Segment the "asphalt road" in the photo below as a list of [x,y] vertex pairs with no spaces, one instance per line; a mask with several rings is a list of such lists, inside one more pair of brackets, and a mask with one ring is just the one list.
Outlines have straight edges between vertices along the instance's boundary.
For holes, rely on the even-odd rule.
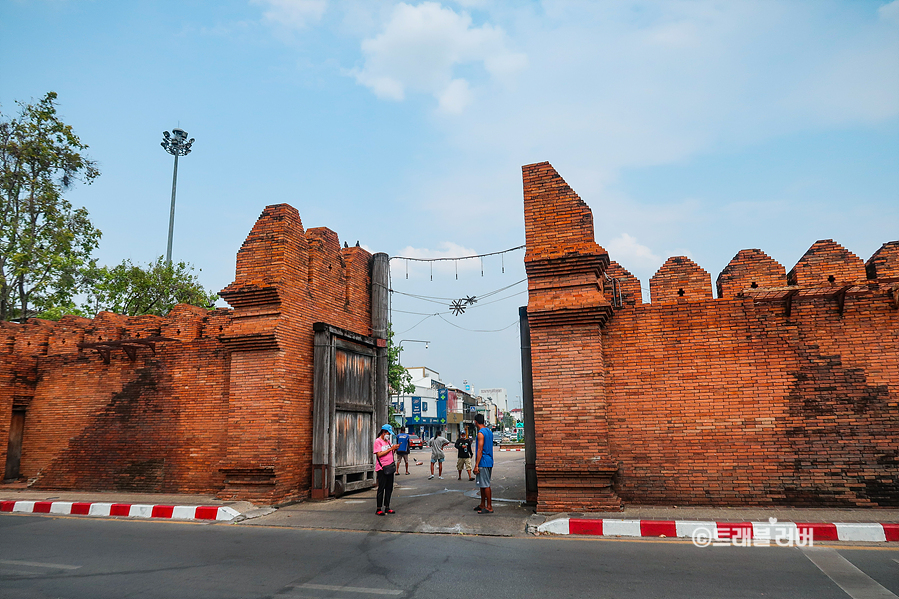
[[[295,528],[115,520],[0,514],[0,597],[20,599],[43,598],[90,599],[155,598],[397,598],[486,597],[497,599],[531,597],[610,597],[619,598],[692,597],[701,598],[742,597],[840,599],[890,598],[899,593],[899,551],[895,548],[814,548],[814,554],[795,548],[699,548],[679,540],[639,541],[534,537],[501,538],[479,536],[313,530]],[[812,559],[820,562],[855,595],[846,594]]]

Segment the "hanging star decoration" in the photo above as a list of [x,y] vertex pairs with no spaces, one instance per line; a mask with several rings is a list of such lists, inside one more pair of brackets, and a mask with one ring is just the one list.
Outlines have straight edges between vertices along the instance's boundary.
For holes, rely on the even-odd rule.
[[474,305],[477,301],[476,296],[467,296],[464,298],[452,301],[450,308],[454,315],[458,315],[465,312],[466,307]]

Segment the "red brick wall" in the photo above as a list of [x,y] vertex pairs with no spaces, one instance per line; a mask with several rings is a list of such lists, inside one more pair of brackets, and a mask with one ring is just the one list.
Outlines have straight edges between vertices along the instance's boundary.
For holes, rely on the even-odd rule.
[[[152,491],[218,493],[221,497],[277,501],[308,495],[311,473],[312,367],[313,322],[321,321],[365,335],[371,333],[369,253],[359,247],[341,248],[336,233],[324,228],[304,230],[296,209],[284,204],[266,207],[238,254],[235,280],[221,294],[235,308],[211,311],[179,304],[167,317],[127,317],[103,312],[94,320],[67,317],[56,323],[35,320],[23,325],[0,322],[0,440],[0,467],[5,463],[12,405],[27,404],[21,471],[34,487],[62,489],[128,489]],[[120,349],[112,349],[107,365],[93,348],[77,348],[78,344],[163,337],[152,352],[147,346],[137,350],[134,362]]]
[[711,279],[709,273],[685,256],[676,256],[668,259],[649,281],[651,302],[656,304],[683,301],[695,301],[712,297],[711,286]]
[[722,271],[717,278],[717,289],[719,298],[736,297],[746,290],[765,288],[781,287],[787,285],[785,268],[759,249],[746,249],[739,252]]
[[[567,270],[585,263],[583,254],[541,263],[538,239],[549,245],[557,230],[569,227],[565,219],[533,218],[534,182],[555,172],[545,163],[524,167],[531,343],[537,435],[539,508],[547,511],[608,509],[615,501],[603,492],[600,474],[587,481],[582,470],[586,463],[613,464],[615,493],[626,502],[689,505],[899,506],[899,285],[887,273],[897,273],[899,254],[891,241],[869,260],[868,274],[884,274],[868,280],[860,259],[829,239],[815,243],[790,273],[794,284],[788,287],[783,268],[759,250],[741,250],[718,278],[720,299],[712,299],[709,273],[685,257],[668,259],[650,283],[653,303],[627,302],[607,316],[600,316],[601,301],[572,284]],[[585,207],[575,194],[556,184],[539,189],[563,189],[555,201],[543,204],[582,213]],[[573,227],[588,239],[565,238],[568,246],[589,248],[593,231]],[[607,274],[628,281],[628,288],[640,289],[614,262]]]
[[872,256],[866,263],[866,272],[869,279],[876,279],[882,281],[894,281],[899,280],[899,241],[891,241],[883,244]]

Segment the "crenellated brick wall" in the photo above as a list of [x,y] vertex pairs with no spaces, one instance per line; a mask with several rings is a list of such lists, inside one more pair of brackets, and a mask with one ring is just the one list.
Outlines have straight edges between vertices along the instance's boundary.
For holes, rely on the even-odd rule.
[[366,336],[371,334],[370,253],[359,247],[341,247],[336,233],[325,228],[304,230],[297,210],[285,204],[266,207],[238,253],[235,281],[220,293],[233,309],[208,310],[179,304],[165,317],[129,317],[103,312],[93,320],[68,316],[55,323],[31,319],[27,324],[0,323],[0,440],[0,468],[5,464],[12,411],[26,412],[20,474],[34,488],[216,493],[221,497],[276,502],[308,495],[311,479],[312,377],[313,322],[322,321]]
[[[787,276],[783,267],[759,250],[741,250],[717,278],[718,299],[712,298],[711,276],[687,257],[669,258],[650,282],[651,304],[642,304],[638,281],[594,242],[589,209],[547,162],[523,167],[532,363],[537,436],[538,510],[547,511],[614,509],[620,502],[683,505],[899,506],[899,255],[899,242],[888,242],[866,263],[831,240],[816,241]],[[608,276],[617,279],[624,300],[618,308],[604,310],[601,296],[611,299]],[[589,263],[589,276],[578,286],[568,271],[584,272]],[[582,249],[560,253],[553,248],[555,238],[564,239],[563,247]],[[551,218],[553,209],[565,217]]]

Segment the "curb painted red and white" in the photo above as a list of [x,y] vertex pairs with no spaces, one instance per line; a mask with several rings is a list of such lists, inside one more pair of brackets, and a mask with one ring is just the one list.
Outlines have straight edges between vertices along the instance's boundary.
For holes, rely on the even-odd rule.
[[183,506],[117,503],[50,501],[0,501],[0,512],[48,514],[61,515],[112,516],[185,520],[204,520],[229,521],[241,514],[232,508],[219,506]]
[[500,448],[499,451],[524,451],[524,449],[522,448]]
[[698,531],[710,535],[712,539],[728,540],[737,538],[759,540],[773,540],[785,530],[793,530],[793,538],[799,538],[799,533],[808,534],[809,530],[814,541],[867,541],[876,542],[899,541],[899,523],[801,523],[772,521],[758,522],[666,521],[654,520],[589,519],[563,517],[547,521],[537,527],[537,533],[567,535],[588,535],[613,537],[651,537],[692,538]]

